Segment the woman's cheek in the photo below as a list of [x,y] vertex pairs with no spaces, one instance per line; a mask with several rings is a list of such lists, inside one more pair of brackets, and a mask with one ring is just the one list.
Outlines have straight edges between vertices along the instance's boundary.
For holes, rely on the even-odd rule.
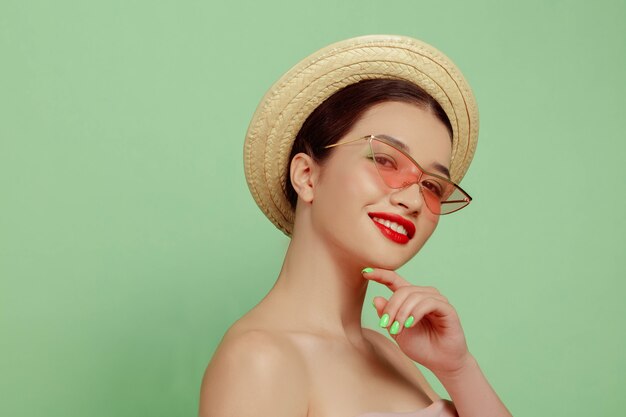
[[421,249],[433,233],[437,226],[438,222],[440,216],[434,215],[427,209],[424,211],[418,215],[416,227],[417,229],[416,235],[414,237],[416,247],[414,249],[416,254]]

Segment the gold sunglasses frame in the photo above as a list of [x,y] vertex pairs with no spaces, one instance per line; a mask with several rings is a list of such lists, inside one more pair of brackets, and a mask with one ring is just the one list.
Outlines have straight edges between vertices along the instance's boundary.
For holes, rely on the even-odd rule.
[[[324,149],[326,149],[352,143],[363,140],[367,140],[371,150],[373,151],[371,147],[371,141],[376,140],[394,148],[396,150],[408,158],[420,171],[422,175],[426,174],[440,179],[451,184],[459,190],[462,194],[466,196],[466,199],[462,200],[441,201],[440,205],[456,203],[467,203],[454,210],[443,213],[432,213],[438,215],[445,215],[453,213],[462,209],[468,206],[472,200],[471,196],[457,184],[450,180],[450,179],[437,174],[432,173],[423,169],[411,156],[404,151],[400,149],[389,141],[375,135],[366,135],[368,136],[361,137],[345,142],[340,142],[325,146]],[[412,184],[397,188],[389,186],[377,169],[378,174],[387,186],[393,189],[399,189],[407,187]],[[422,184],[416,183],[419,187],[421,193],[423,193]],[[433,211],[426,205],[431,212]]]

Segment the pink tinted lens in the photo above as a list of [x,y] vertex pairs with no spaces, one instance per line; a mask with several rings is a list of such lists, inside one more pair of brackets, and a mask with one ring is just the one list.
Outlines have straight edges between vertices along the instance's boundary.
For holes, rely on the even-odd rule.
[[403,188],[419,181],[425,203],[434,214],[446,214],[457,210],[468,204],[465,194],[461,191],[450,181],[425,173],[410,159],[403,153],[394,147],[381,141],[373,139],[370,143],[374,162],[379,173],[386,185],[392,188]]

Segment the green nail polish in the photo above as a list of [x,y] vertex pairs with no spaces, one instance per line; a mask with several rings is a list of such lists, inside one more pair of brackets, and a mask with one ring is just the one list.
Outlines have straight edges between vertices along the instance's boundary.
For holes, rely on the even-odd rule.
[[397,334],[399,331],[400,325],[398,321],[394,321],[390,329],[390,333],[393,334]]
[[362,273],[369,273],[373,272],[373,268],[368,267],[364,268],[361,272]]
[[382,327],[384,328],[388,326],[390,317],[389,316],[386,312],[381,318],[379,323],[380,327]]
[[412,325],[414,321],[414,317],[413,316],[409,316],[405,322],[403,326],[407,328]]

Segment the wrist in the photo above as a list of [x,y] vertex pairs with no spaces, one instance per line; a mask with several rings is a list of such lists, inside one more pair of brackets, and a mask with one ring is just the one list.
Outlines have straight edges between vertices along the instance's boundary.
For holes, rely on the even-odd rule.
[[480,372],[478,364],[476,360],[472,354],[468,352],[464,359],[461,361],[460,365],[452,369],[438,371],[432,370],[434,375],[441,381],[444,386],[451,383],[455,383],[466,379],[477,371]]

